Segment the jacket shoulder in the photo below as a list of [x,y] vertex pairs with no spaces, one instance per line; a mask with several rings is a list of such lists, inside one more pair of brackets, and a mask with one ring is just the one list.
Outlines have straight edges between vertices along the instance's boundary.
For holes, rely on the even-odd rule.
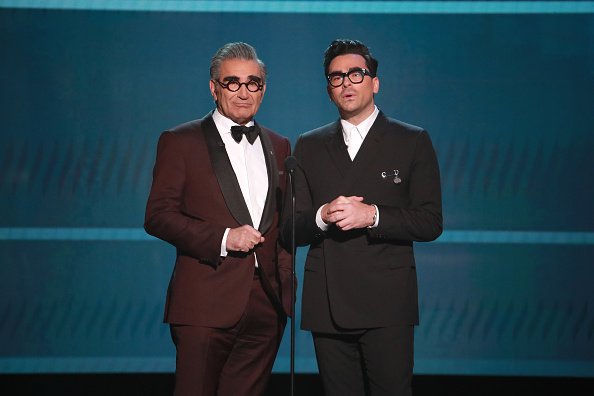
[[381,127],[384,132],[384,138],[390,140],[395,139],[402,144],[408,142],[415,145],[421,142],[428,142],[430,145],[431,139],[427,131],[422,127],[401,121],[393,118],[383,117],[383,124]]
[[209,114],[203,118],[190,121],[183,123],[163,131],[159,139],[161,141],[166,140],[172,143],[175,142],[182,144],[196,141],[196,139],[201,140],[204,138],[204,129],[208,123],[213,125],[211,126],[215,129],[214,122]]
[[393,130],[402,133],[412,135],[417,135],[423,132],[426,132],[424,128],[392,118],[388,117],[384,117],[385,122],[388,127]]
[[340,122],[338,121],[333,122],[306,132],[301,135],[300,139],[313,140],[322,140],[326,139],[336,132],[337,128],[340,128]]
[[201,130],[205,119],[198,119],[189,121],[168,129],[163,133],[171,133],[177,135],[185,135],[194,133]]
[[276,144],[288,142],[289,140],[288,138],[275,131],[268,128],[264,126],[260,125],[260,127],[270,138],[273,144]]

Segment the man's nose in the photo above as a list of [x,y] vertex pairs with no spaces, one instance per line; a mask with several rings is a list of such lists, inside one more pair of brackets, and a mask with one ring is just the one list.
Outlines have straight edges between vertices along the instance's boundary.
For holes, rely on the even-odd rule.
[[247,89],[247,85],[243,84],[242,84],[237,92],[238,92],[238,96],[243,99],[247,99],[249,96],[249,90]]

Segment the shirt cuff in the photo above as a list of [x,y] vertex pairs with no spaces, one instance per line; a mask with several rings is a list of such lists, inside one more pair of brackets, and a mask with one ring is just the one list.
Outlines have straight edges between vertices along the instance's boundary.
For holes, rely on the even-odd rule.
[[379,210],[377,206],[378,205],[372,204],[373,207],[374,205],[375,211],[375,220],[374,224],[369,226],[368,228],[375,228],[377,227],[379,223],[379,219],[380,215],[379,214]]
[[323,231],[327,231],[327,230],[329,227],[329,225],[327,224],[322,220],[321,211],[324,206],[323,204],[317,211],[316,214],[316,223],[319,228]]
[[222,257],[226,257],[228,253],[226,247],[226,242],[228,234],[230,230],[230,228],[227,228],[224,233],[221,244],[221,252],[220,256]]

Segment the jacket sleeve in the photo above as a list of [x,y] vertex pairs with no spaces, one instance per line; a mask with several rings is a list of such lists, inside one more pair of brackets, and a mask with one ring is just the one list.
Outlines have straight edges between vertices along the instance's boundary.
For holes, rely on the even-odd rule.
[[187,145],[182,136],[171,132],[164,132],[160,137],[157,149],[157,155],[153,173],[153,181],[147,204],[145,216],[145,230],[151,235],[170,243],[183,253],[214,266],[218,265],[222,238],[226,227],[220,224],[213,223],[189,214],[184,209],[184,192],[188,170],[186,165]]
[[411,169],[409,192],[410,205],[406,207],[397,207],[386,205],[378,205],[379,215],[379,222],[378,227],[369,229],[369,236],[377,238],[384,238],[417,241],[432,241],[440,235],[443,229],[440,178],[439,168],[436,155],[427,131],[421,131],[415,141],[413,161]]

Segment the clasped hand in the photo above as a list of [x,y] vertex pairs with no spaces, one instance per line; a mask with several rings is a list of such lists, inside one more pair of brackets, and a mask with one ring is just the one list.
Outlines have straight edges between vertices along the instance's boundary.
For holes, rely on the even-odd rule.
[[363,203],[363,197],[355,196],[344,197],[340,196],[322,207],[321,214],[322,220],[327,224],[334,224],[341,230],[345,231],[353,229],[364,228],[373,225],[373,221],[375,213],[375,206]]
[[253,249],[259,244],[264,242],[265,239],[259,231],[249,225],[243,225],[243,226],[235,228],[229,230],[227,237],[226,244],[227,251],[235,251],[248,252]]

